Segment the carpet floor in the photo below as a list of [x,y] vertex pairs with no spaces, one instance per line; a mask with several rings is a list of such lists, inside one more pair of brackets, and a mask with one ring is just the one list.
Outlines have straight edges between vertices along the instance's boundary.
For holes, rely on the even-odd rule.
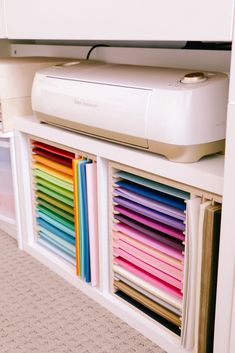
[[122,321],[58,276],[26,253],[18,250],[15,240],[0,230],[0,353],[7,353],[164,353],[160,348]]

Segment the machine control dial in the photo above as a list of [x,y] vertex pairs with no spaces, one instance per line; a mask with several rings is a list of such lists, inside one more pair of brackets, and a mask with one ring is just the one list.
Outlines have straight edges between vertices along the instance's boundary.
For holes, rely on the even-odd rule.
[[181,78],[181,82],[184,83],[194,84],[195,83],[200,83],[206,80],[207,80],[207,78],[203,72],[190,72],[192,73],[185,74],[183,78],[182,80]]

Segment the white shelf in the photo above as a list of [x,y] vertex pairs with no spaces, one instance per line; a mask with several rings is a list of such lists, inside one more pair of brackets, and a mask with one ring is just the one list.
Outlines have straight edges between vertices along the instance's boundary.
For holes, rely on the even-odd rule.
[[132,148],[92,138],[62,129],[53,127],[45,124],[40,124],[39,121],[32,116],[26,117],[16,117],[14,123],[16,129],[26,134],[33,135],[44,139],[50,141],[96,155],[100,157],[130,166],[151,173],[182,183],[219,195],[223,195],[224,156],[218,155],[206,157],[195,163],[178,163],[172,162],[161,156]]
[[[232,37],[233,7],[235,1],[231,0],[218,1],[210,0],[205,1],[201,0],[190,2],[183,0],[178,2],[155,0],[148,0],[147,7],[145,2],[136,2],[135,0],[112,2],[108,0],[93,1],[69,0],[69,7],[67,1],[60,1],[60,7],[57,0],[43,0],[39,1],[23,0],[17,2],[13,0],[5,0],[7,33],[10,39],[26,39],[95,40],[102,43],[106,40],[143,41],[172,40],[177,41],[188,40],[201,41],[229,41]],[[60,25],[65,22],[65,26]]]
[[[130,306],[114,295],[110,294],[110,274],[109,270],[110,256],[108,229],[109,218],[108,211],[108,161],[113,161],[145,172],[172,180],[207,192],[222,196],[223,192],[223,179],[224,159],[223,155],[212,156],[190,164],[169,162],[166,158],[151,153],[93,138],[63,129],[43,124],[32,116],[14,118],[16,144],[17,170],[19,170],[18,179],[21,204],[20,206],[23,238],[23,249],[80,290],[118,316],[164,349],[169,353],[196,353],[191,349],[187,349],[182,346],[179,338],[174,334],[161,325]],[[98,188],[99,215],[100,222],[99,226],[100,274],[100,289],[93,288],[76,276],[74,267],[56,255],[35,242],[34,233],[35,225],[33,220],[34,216],[32,211],[34,207],[31,186],[31,174],[30,167],[31,153],[29,147],[29,138],[42,139],[47,143],[51,142],[66,148],[97,156]]]

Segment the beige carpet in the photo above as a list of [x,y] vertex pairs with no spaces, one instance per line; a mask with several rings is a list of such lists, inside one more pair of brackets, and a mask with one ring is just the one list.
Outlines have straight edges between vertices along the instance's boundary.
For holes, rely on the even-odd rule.
[[16,242],[9,236],[0,231],[0,353],[7,353],[164,353],[160,348],[96,303],[27,254],[17,249]]

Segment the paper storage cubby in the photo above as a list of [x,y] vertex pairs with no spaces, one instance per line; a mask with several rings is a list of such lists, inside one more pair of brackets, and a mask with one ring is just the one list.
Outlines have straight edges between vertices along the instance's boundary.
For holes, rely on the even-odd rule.
[[89,156],[77,151],[68,150],[44,141],[31,139],[32,164],[31,162],[34,202],[35,236],[38,243],[74,266],[74,273],[76,271],[77,275],[94,286],[98,285],[98,259],[97,244],[98,240],[97,223],[97,206],[96,195],[97,191],[96,180],[96,162],[94,156]]
[[207,331],[213,326],[214,318],[213,304],[209,301],[215,296],[221,207],[220,202],[215,202],[211,194],[211,201],[203,196],[203,191],[122,165],[110,163],[110,235],[111,291],[123,301],[132,307],[160,323],[167,329],[178,336],[181,345],[187,349],[193,348],[194,344],[207,345]]

